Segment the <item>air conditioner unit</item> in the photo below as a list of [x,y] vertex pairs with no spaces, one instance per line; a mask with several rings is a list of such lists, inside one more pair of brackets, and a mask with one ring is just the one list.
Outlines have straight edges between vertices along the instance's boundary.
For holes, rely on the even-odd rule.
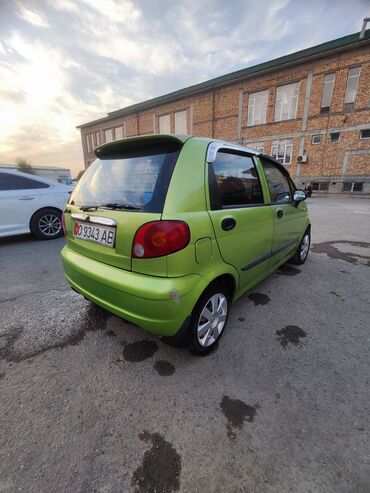
[[308,159],[308,155],[306,154],[302,155],[298,155],[297,158],[297,162],[304,163],[306,163]]

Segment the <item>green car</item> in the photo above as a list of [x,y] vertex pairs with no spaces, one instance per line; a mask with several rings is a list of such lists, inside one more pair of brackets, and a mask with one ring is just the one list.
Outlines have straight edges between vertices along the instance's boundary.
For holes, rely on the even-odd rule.
[[64,213],[66,244],[61,253],[66,277],[72,288],[96,304],[151,333],[164,337],[176,344],[187,344],[196,354],[207,354],[217,344],[225,330],[232,302],[288,260],[303,264],[307,257],[310,245],[310,227],[304,191],[296,189],[286,169],[271,158],[255,151],[232,143],[197,137],[168,135],[145,135],[105,144],[94,150],[97,158],[86,171],[74,189]]

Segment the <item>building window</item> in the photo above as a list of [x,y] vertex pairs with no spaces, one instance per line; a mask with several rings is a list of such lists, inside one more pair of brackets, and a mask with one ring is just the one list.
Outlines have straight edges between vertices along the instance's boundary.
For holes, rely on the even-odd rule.
[[264,153],[264,145],[260,143],[249,143],[245,145],[249,148],[255,149],[258,153]]
[[113,141],[113,134],[112,129],[108,129],[104,131],[105,138],[105,142],[108,143]]
[[86,135],[86,139],[87,151],[90,153],[92,151],[92,147],[91,138],[92,136],[89,134]]
[[342,189],[343,192],[362,192],[363,190],[363,182],[343,182]]
[[167,115],[163,115],[159,117],[159,133],[163,134],[167,134],[171,133],[171,121],[170,116],[168,113]]
[[329,182],[325,181],[326,182],[313,182],[312,185],[312,190],[315,191],[328,191],[329,187]]
[[323,88],[321,104],[321,113],[328,113],[330,109],[333,94],[335,79],[335,73],[325,74],[323,85]]
[[121,126],[117,127],[115,127],[115,140],[119,140],[123,139],[124,135],[123,134],[123,127]]
[[290,164],[292,155],[292,143],[291,139],[286,139],[282,140],[277,140],[272,142],[271,154],[275,160],[282,164]]
[[266,122],[267,109],[269,92],[268,90],[264,90],[249,95],[248,106],[248,118],[247,125],[250,126],[262,124],[265,124]]
[[297,106],[298,101],[299,83],[294,83],[278,87],[276,92],[275,113],[275,121],[280,121],[285,120],[292,119],[296,118]]
[[361,66],[351,68],[348,72],[347,85],[345,95],[344,106],[344,110],[347,111],[353,110],[356,99],[358,85],[360,74]]
[[340,138],[340,132],[331,132],[329,135],[329,140],[332,144],[333,143],[339,142]]
[[175,134],[181,135],[185,135],[188,134],[187,123],[187,112],[185,109],[184,111],[176,112],[174,115],[175,130]]
[[360,139],[364,140],[366,139],[370,139],[370,128],[368,129],[364,129],[360,131]]
[[322,140],[322,135],[320,134],[315,134],[317,135],[312,135],[312,144],[321,144]]
[[102,144],[101,135],[100,131],[99,131],[97,132],[96,133],[96,137],[95,135],[97,146],[98,146]]

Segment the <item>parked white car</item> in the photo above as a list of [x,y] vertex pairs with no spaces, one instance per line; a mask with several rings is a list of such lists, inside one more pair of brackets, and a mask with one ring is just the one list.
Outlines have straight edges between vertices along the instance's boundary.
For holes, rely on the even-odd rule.
[[0,237],[29,233],[33,233],[37,238],[45,240],[57,238],[63,234],[62,223],[62,212],[71,192],[73,187],[47,179],[13,170],[0,170]]

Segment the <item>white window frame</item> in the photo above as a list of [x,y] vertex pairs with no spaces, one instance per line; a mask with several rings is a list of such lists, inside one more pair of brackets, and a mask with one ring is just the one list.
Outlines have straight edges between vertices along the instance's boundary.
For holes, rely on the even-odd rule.
[[[312,145],[318,145],[322,143],[322,134],[315,134],[311,136],[313,137],[312,138],[311,141]],[[320,137],[320,141],[318,142],[314,142],[314,138],[316,137]]]
[[171,133],[171,114],[167,114],[163,115],[160,115],[158,118],[158,129],[160,134],[166,134]]
[[87,152],[89,153],[93,152],[92,151],[91,134],[86,134],[86,140]]
[[247,126],[252,126],[257,125],[266,124],[267,118],[267,110],[268,106],[269,90],[260,91],[249,94],[248,105]]
[[[124,131],[123,126],[116,126],[118,127],[114,127],[115,140],[120,140],[124,138]],[[121,132],[121,135],[118,139],[117,134],[117,130]]]
[[[292,139],[283,139],[279,140],[276,140],[272,142],[271,150],[271,154],[274,159],[281,164],[285,164],[286,165],[291,164],[292,160],[292,148],[293,146]],[[279,146],[283,146],[283,152],[281,152],[282,156],[282,161],[279,157],[279,147],[282,148]],[[287,150],[290,149],[289,160],[288,159],[288,155]]]
[[[331,106],[334,88],[335,80],[335,73],[333,72],[331,73],[325,74],[323,84],[323,88],[321,102],[321,108],[330,108]],[[329,102],[328,100],[328,104],[324,104],[324,95],[328,96]],[[328,92],[328,94],[325,93],[326,89]]]
[[96,133],[96,138],[97,146],[100,146],[102,144],[102,140],[101,133],[102,132],[98,131]]
[[[113,141],[113,133],[112,128],[108,128],[110,129],[104,129],[104,135],[105,143],[108,143]],[[107,133],[109,134],[110,132],[110,139],[107,139]]]
[[[349,69],[347,78],[347,82],[345,95],[344,104],[348,104],[355,103],[356,101],[358,87],[360,75],[361,73],[361,66],[357,66]],[[354,91],[353,98],[350,97],[349,87],[350,79],[354,79],[356,78],[357,79],[355,85]],[[358,73],[351,75],[351,71],[355,71],[353,70],[358,70]]]
[[[298,102],[299,94],[299,90],[300,82],[295,82],[293,83],[287,84],[277,87],[276,91],[275,104],[275,121],[282,121],[286,120],[295,119],[297,114]],[[287,117],[282,117],[285,113],[282,111],[288,107]]]
[[187,114],[187,110],[183,110],[174,113],[174,118],[175,132],[173,133],[180,135],[187,135],[188,133]]

